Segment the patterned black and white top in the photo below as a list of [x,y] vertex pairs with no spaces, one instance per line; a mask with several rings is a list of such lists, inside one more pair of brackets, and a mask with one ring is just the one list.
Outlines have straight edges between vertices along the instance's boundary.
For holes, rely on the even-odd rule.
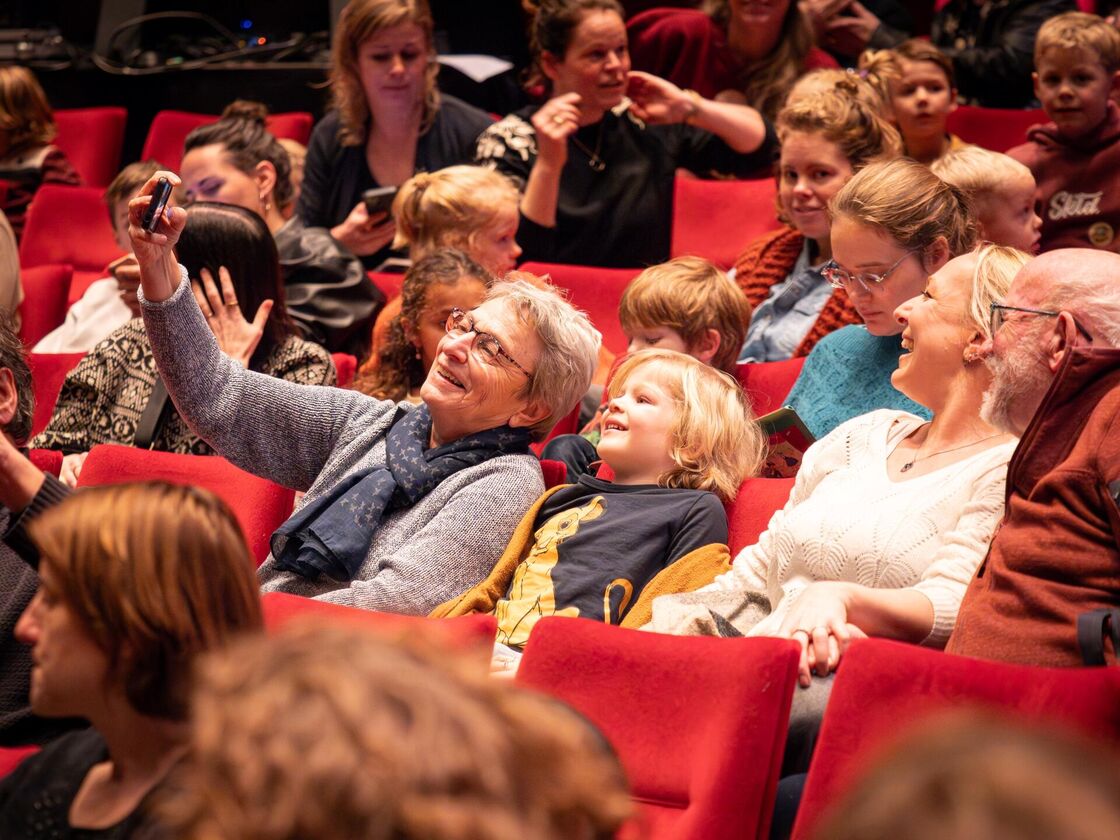
[[[157,374],[156,364],[143,321],[134,318],[101,341],[67,376],[47,428],[31,440],[30,447],[85,453],[96,444],[109,443],[133,446],[140,420],[151,397]],[[320,345],[292,336],[274,348],[261,367],[261,373],[301,384],[334,385],[338,381],[330,354]],[[151,449],[181,454],[213,455],[211,447],[190,429],[169,401],[154,436]]]

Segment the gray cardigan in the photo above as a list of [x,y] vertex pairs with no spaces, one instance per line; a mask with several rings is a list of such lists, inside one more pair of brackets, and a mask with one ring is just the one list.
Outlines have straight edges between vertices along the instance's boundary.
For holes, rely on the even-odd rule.
[[[221,352],[194,299],[182,267],[183,281],[169,300],[154,303],[141,297],[146,328],[161,375],[178,410],[191,428],[220,454],[244,470],[288,487],[306,491],[305,502],[315,499],[348,475],[386,463],[385,436],[398,405],[339,388],[299,385],[246,370]],[[258,570],[263,590],[287,592],[369,609],[419,615],[480,582],[495,566],[521,517],[544,489],[539,462],[531,455],[504,455],[453,474],[413,507],[391,513],[382,521],[355,581],[315,580],[278,570],[271,555]]]

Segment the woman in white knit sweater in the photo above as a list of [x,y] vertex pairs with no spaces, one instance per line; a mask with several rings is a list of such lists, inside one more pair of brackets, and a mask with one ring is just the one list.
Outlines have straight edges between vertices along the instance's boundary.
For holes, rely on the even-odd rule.
[[714,612],[749,634],[791,637],[802,644],[800,683],[808,687],[813,672],[823,677],[833,670],[850,639],[863,635],[888,637],[941,647],[947,640],[966,586],[984,556],[1003,511],[1006,467],[1017,441],[986,425],[979,417],[980,403],[992,376],[976,352],[989,335],[989,303],[1001,300],[1016,272],[1030,257],[1013,249],[989,245],[953,260],[930,278],[926,291],[900,306],[895,315],[903,325],[903,355],[891,381],[901,392],[933,411],[932,423],[906,412],[879,410],[844,423],[808,450],[786,506],[775,514],[757,543],[740,552],[731,571],[701,590],[674,602],[671,595],[655,602],[652,629],[676,633],[703,632]]

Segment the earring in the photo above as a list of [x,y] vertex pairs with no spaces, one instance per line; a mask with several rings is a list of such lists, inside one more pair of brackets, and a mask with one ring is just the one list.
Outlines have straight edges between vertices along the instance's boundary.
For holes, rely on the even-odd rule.
[[414,354],[416,361],[422,361],[422,353],[420,347],[415,347]]
[[272,207],[271,202],[267,200],[264,194],[260,194],[259,199],[265,212],[271,211]]
[[978,349],[972,346],[969,346],[964,350],[963,357],[964,364],[967,366],[980,360],[980,354]]

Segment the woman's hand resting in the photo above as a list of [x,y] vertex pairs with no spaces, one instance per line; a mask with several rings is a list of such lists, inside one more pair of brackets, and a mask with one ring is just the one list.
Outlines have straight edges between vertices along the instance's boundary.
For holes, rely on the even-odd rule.
[[777,635],[797,641],[801,647],[799,666],[799,685],[809,687],[814,670],[818,676],[826,676],[836,668],[842,655],[854,639],[867,637],[863,631],[848,622],[848,599],[850,584],[838,581],[818,581],[809,585],[793,602],[779,630]]
[[69,487],[76,488],[81,471],[85,460],[90,453],[86,452],[64,455],[62,462],[59,477],[60,481]]
[[229,272],[222,265],[219,269],[220,291],[208,269],[204,268],[200,270],[200,280],[191,281],[194,295],[222,351],[246,368],[263,335],[263,332],[274,304],[273,300],[265,300],[255,313],[252,323],[246,320],[239,305]]

